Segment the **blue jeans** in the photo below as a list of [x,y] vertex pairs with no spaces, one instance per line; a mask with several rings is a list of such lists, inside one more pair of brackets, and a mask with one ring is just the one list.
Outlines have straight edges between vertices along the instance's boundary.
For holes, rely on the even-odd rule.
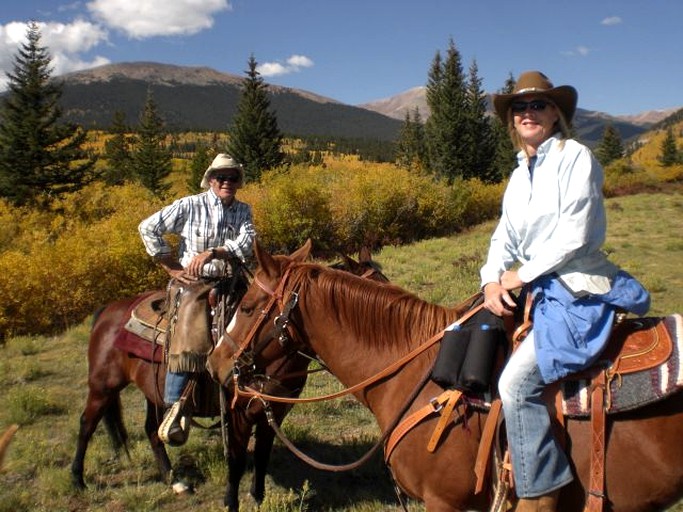
[[166,406],[170,406],[179,400],[186,385],[189,380],[190,374],[186,372],[174,372],[168,371],[166,375],[164,390],[164,401]]
[[573,478],[566,455],[552,433],[550,419],[546,405],[541,395],[545,386],[537,362],[532,331],[513,354],[502,372],[498,386],[505,417],[508,442],[514,475],[516,492],[519,498],[532,498],[547,494],[569,483]]

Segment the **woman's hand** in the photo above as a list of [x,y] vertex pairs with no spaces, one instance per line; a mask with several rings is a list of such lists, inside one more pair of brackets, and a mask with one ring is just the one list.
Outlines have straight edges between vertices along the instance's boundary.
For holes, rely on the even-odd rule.
[[517,305],[506,289],[501,283],[492,282],[485,285],[484,290],[484,307],[493,313],[498,316],[509,316],[513,314],[513,310]]
[[525,283],[520,280],[517,270],[510,270],[504,272],[501,278],[500,282],[505,290],[513,290],[522,287]]

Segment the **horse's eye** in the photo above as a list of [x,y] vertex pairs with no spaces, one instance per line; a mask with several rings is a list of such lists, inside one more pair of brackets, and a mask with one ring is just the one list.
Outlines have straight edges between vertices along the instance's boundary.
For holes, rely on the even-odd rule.
[[244,301],[240,306],[240,313],[248,316],[252,314],[254,310],[253,306],[249,304],[245,304]]

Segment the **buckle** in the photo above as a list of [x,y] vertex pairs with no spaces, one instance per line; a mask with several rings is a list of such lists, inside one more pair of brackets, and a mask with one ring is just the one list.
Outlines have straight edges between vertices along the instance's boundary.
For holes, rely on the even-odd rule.
[[433,409],[433,412],[439,412],[443,409],[443,405],[438,402],[438,397],[432,397],[429,402]]

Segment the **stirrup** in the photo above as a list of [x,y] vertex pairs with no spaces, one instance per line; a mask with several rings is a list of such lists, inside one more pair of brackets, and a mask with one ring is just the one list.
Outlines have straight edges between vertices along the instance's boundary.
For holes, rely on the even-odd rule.
[[185,401],[181,400],[174,403],[166,413],[163,420],[158,429],[158,435],[162,442],[171,446],[180,446],[186,443],[189,436],[189,432],[191,423],[191,417],[185,413],[183,406]]

